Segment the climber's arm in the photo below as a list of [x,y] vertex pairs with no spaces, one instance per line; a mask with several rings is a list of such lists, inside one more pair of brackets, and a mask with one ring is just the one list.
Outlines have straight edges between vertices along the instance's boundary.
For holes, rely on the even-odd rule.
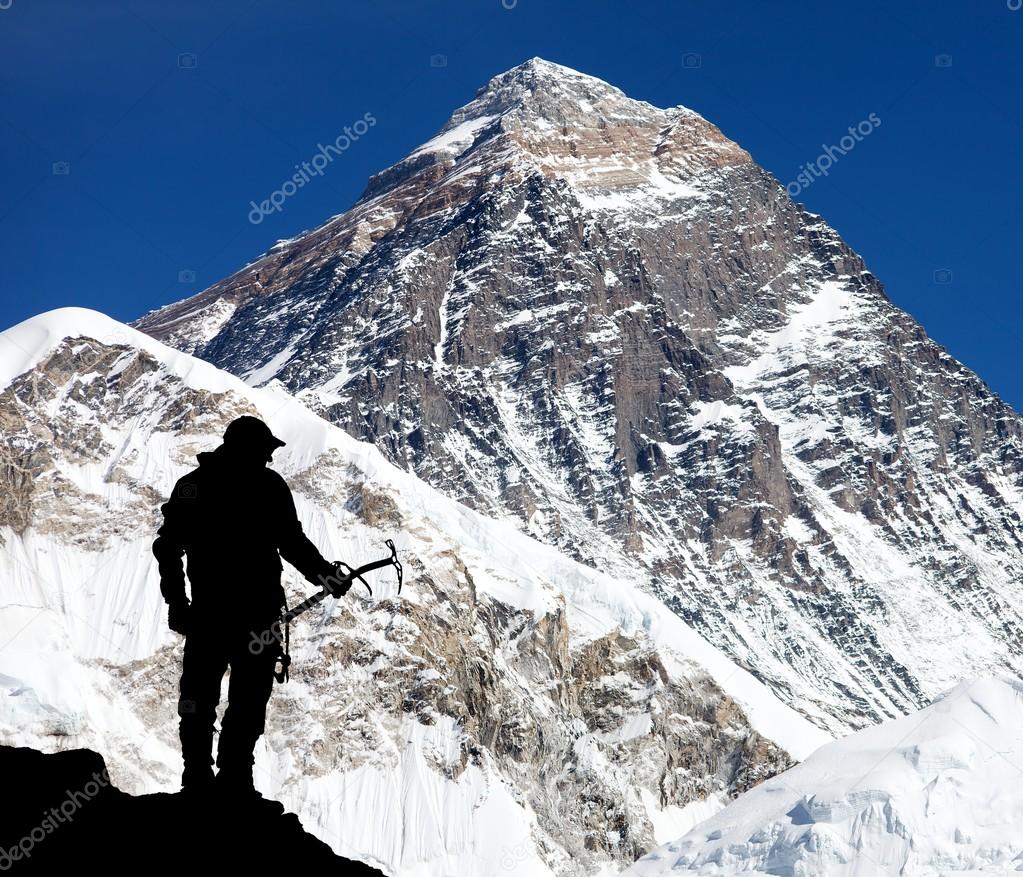
[[299,520],[292,495],[284,480],[277,475],[275,503],[278,514],[277,518],[278,538],[277,545],[280,555],[297,569],[309,581],[321,588],[336,573],[334,564],[326,560],[305,533]]
[[196,498],[196,485],[182,477],[176,484],[169,499],[161,508],[164,520],[151,547],[158,564],[161,592],[168,605],[175,606],[186,603],[184,563],[186,524],[189,512],[189,502]]

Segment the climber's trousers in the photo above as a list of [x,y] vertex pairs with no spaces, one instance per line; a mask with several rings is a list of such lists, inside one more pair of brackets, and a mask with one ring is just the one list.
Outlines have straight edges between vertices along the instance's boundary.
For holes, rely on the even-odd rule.
[[265,711],[271,692],[277,651],[275,646],[253,638],[252,631],[237,629],[225,631],[221,626],[194,621],[185,642],[178,709],[180,720],[179,732],[185,768],[206,769],[213,764],[212,747],[216,709],[219,704],[222,680],[230,666],[228,705],[223,719],[216,764],[220,767],[251,769],[255,744],[264,731]]

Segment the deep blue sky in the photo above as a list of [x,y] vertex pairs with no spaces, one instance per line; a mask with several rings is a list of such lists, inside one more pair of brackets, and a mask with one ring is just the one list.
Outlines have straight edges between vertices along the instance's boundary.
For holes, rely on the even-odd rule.
[[[292,236],[351,206],[369,177],[427,139],[494,74],[537,55],[606,79],[631,95],[661,106],[686,104],[715,122],[783,183],[873,112],[883,123],[798,198],[827,219],[861,253],[893,298],[1018,409],[1023,409],[1023,380],[1015,354],[1023,341],[1017,260],[1023,198],[1023,19],[1022,0],[862,0],[826,3],[698,0],[288,0],[87,0],[0,0],[0,327],[62,304],[94,307],[124,321],[201,289],[250,261],[278,239]],[[369,111],[378,124],[270,218],[256,226],[248,221],[249,204],[278,188],[298,164]],[[69,162],[68,173],[53,173],[56,162]]]

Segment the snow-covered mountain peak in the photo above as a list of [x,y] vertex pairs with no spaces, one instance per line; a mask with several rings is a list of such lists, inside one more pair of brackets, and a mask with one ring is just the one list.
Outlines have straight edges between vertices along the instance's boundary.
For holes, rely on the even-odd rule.
[[679,106],[666,111],[627,96],[621,90],[597,78],[536,57],[491,79],[470,103],[456,110],[437,134],[397,164],[372,177],[362,201],[375,201],[426,180],[431,184],[430,196],[416,206],[418,215],[462,205],[495,184],[513,185],[535,174],[567,184],[593,207],[589,192],[642,203],[671,201],[696,194],[691,185],[702,172],[749,160],[749,155],[696,113]]
[[784,877],[813,874],[846,877],[865,874],[930,875],[960,873],[1017,873],[1023,860],[1023,734],[1023,678],[1007,675],[964,681],[919,712],[876,726],[822,747],[800,765],[763,783],[677,840],[647,855],[624,873],[630,877],[664,877],[687,874],[713,875],[768,874]]
[[220,389],[234,381],[230,376],[209,364],[169,348],[152,337],[95,310],[79,307],[63,307],[36,315],[0,333],[0,391],[7,387],[14,378],[32,369],[62,342],[68,339],[90,339],[103,347],[129,347],[133,352],[144,351],[157,357],[187,383]]
[[275,250],[200,295],[143,318],[138,327],[258,385],[277,379],[316,411],[376,444],[391,460],[486,513],[516,520],[524,530],[599,567],[631,576],[640,568],[650,591],[822,725],[837,731],[904,714],[966,676],[1022,667],[1023,422],[973,374],[939,348],[913,320],[894,306],[865,264],[820,217],[808,214],[741,149],[694,113],[653,109],[598,81],[536,59],[495,78],[439,135],[373,180],[366,197],[347,213]]
[[557,124],[582,121],[588,125],[607,124],[619,120],[652,120],[664,112],[646,103],[628,98],[621,90],[597,78],[558,64],[536,57],[494,77],[478,91],[472,102],[455,111],[445,128],[478,118],[502,116],[512,111]]
[[536,57],[491,79],[468,104],[456,110],[438,133],[393,165],[373,175],[357,204],[313,230],[277,245],[228,279],[186,300],[152,311],[136,323],[141,329],[186,351],[197,352],[228,325],[238,308],[286,280],[310,275],[335,258],[348,266],[368,257],[386,237],[409,225],[439,227],[474,209],[481,200],[501,203],[503,210],[519,203],[524,193],[539,186],[575,202],[568,208],[574,217],[596,213],[615,216],[618,223],[660,223],[671,217],[690,214],[723,189],[722,172],[751,165],[750,156],[703,117],[681,106],[663,110],[630,97],[602,80]]

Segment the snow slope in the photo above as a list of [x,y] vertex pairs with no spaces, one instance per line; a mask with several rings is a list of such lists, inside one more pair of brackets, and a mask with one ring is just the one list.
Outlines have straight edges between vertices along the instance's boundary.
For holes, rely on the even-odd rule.
[[[28,431],[9,436],[13,454],[61,449],[34,477],[30,524],[21,531],[4,525],[0,553],[0,743],[48,749],[89,746],[104,754],[123,787],[141,791],[173,789],[179,767],[172,710],[154,687],[173,690],[178,638],[166,629],[150,547],[158,503],[201,450],[217,445],[225,416],[256,410],[287,443],[273,463],[294,485],[304,527],[329,557],[375,557],[385,536],[394,536],[411,576],[399,602],[386,576],[377,583],[378,600],[332,601],[295,631],[296,663],[317,671],[276,694],[270,713],[280,718],[258,751],[259,784],[300,814],[306,826],[340,851],[403,875],[482,875],[505,871],[509,860],[524,874],[576,873],[538,825],[536,789],[520,787],[495,755],[476,751],[465,721],[418,702],[388,715],[371,704],[359,720],[339,709],[375,686],[410,684],[386,675],[412,666],[414,684],[428,690],[437,673],[402,646],[421,633],[422,619],[453,624],[470,610],[459,603],[467,581],[482,611],[519,620],[513,639],[493,625],[480,631],[495,644],[495,668],[534,710],[533,723],[555,713],[516,665],[533,629],[564,615],[573,650],[616,631],[650,642],[673,681],[709,677],[746,712],[754,729],[799,759],[830,739],[697,635],[669,609],[629,581],[603,575],[522,534],[511,522],[495,522],[447,498],[388,462],[374,446],[357,441],[272,385],[259,389],[91,310],[67,308],[41,315],[0,334],[0,395],[8,415],[40,414]],[[612,770],[615,753],[642,736],[649,720],[624,714],[620,730],[602,736],[583,725],[573,746],[607,775],[623,776],[616,795],[633,802],[655,827],[655,838],[691,823],[691,809],[662,805],[628,776],[637,766]],[[343,759],[324,756],[322,743],[356,725],[367,739],[357,757],[346,739]],[[323,656],[335,639],[364,636],[349,657],[333,663]],[[353,496],[372,497],[382,521],[353,512]],[[509,703],[497,704],[493,721],[508,721]],[[292,598],[310,589],[288,574]],[[369,668],[360,666],[361,653],[377,654]],[[716,791],[706,806],[720,806]]]
[[630,877],[656,877],[681,874],[720,875],[746,874],[779,877],[861,877],[890,874],[905,877],[935,877],[939,875],[1019,872],[1023,864],[1023,680],[1009,675],[963,682],[917,713],[862,731],[821,748],[800,765],[769,780],[744,795],[676,841],[649,854],[624,873]]

